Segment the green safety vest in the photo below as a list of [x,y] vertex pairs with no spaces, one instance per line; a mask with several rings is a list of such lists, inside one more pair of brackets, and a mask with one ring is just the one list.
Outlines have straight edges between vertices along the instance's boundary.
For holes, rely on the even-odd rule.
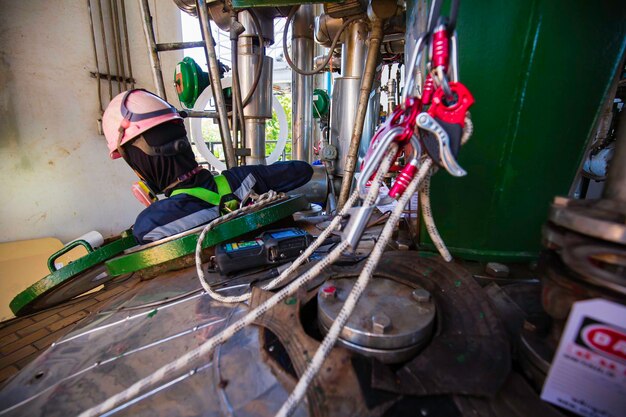
[[[223,175],[213,176],[217,186],[217,192],[211,191],[202,187],[198,187],[185,189],[177,189],[172,192],[170,196],[173,196],[181,194],[186,194],[195,197],[215,206],[222,208],[220,205],[222,204],[226,211],[232,211],[239,208],[239,202],[233,194],[227,179]],[[221,201],[227,197],[232,197],[224,201]]]

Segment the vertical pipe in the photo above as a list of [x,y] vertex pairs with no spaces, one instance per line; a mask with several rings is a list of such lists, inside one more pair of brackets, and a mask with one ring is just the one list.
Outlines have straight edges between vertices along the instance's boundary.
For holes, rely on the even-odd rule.
[[87,0],[87,4],[89,15],[91,31],[92,43],[96,68],[97,89],[98,99],[98,103],[100,111],[101,115],[103,112],[102,100],[101,83],[100,71],[98,57],[96,44],[94,24],[93,23],[93,18],[91,4],[91,0]]
[[[312,140],[313,118],[312,110],[313,88],[313,76],[305,76],[292,71],[292,97],[293,101],[292,122],[292,159],[312,162]],[[295,66],[307,71],[312,70],[314,57],[313,26],[314,21],[313,10],[313,5],[302,5],[295,16],[292,28],[292,48]]]
[[151,67],[157,95],[161,97],[165,100],[167,100],[163,79],[160,62],[156,46],[155,34],[154,33],[148,0],[141,0],[140,5],[144,33],[148,47]]
[[118,48],[118,41],[115,21],[114,8],[113,2],[117,0],[109,0],[109,21],[111,29],[113,40],[114,51],[115,57],[115,62],[117,74],[116,78],[118,86],[118,93],[122,93],[122,82],[120,77],[125,77],[121,68],[120,52]]
[[124,31],[124,35],[126,58],[128,66],[129,76],[131,84],[131,88],[134,89],[135,85],[132,68],[129,43],[128,32],[128,28],[125,7],[125,0],[121,0],[121,5],[122,23]]
[[102,4],[101,0],[98,1],[99,9],[99,17],[102,39],[104,54],[105,61],[105,65],[107,72],[107,76],[109,88],[109,100],[112,100],[113,97],[112,92],[112,85],[111,72],[108,54],[106,38],[106,33],[104,23],[103,13],[102,8]]
[[114,36],[116,43],[116,58],[119,62],[119,66],[121,70],[118,75],[122,78],[124,92],[128,89],[127,85],[124,58],[124,53],[122,45],[122,37],[120,29],[118,5],[117,0],[113,0],[112,14],[113,18],[114,26]]
[[368,36],[368,27],[366,22],[353,22],[344,33],[344,42],[342,46],[341,77],[336,78],[333,86],[331,110],[331,137],[330,142],[338,148],[338,158],[334,166],[334,171],[338,176],[342,176],[345,168],[357,110],[359,97],[359,91],[365,70],[365,63],[367,52],[366,40]]
[[616,138],[616,146],[614,155],[610,162],[607,179],[603,194],[604,198],[615,200],[621,203],[623,208],[626,204],[626,118],[622,116],[617,127]]
[[367,110],[367,105],[375,74],[379,51],[382,38],[382,22],[379,18],[372,21],[372,31],[370,37],[365,71],[361,85],[357,112],[346,163],[338,204],[339,210],[343,207],[349,195],[358,155],[358,150]]
[[211,32],[206,0],[196,0],[198,16],[205,45],[205,50],[210,78],[210,84],[216,104],[216,107],[219,118],[219,127],[225,154],[225,160],[227,168],[231,168],[236,166],[236,159],[233,144],[230,133],[227,112],[223,92],[213,37]]
[[[260,14],[256,17],[258,22],[253,24],[255,16],[247,10],[239,13],[240,22],[244,25],[245,31],[239,36],[238,49],[240,86],[241,91],[253,91],[249,103],[244,105],[243,111],[244,117],[245,146],[250,149],[250,155],[246,159],[247,164],[266,164],[265,139],[265,126],[266,120],[272,118],[272,81],[273,59],[265,55],[265,41],[273,39],[273,16]],[[260,71],[256,88],[254,86],[260,67]],[[261,33],[257,32],[260,27]]]

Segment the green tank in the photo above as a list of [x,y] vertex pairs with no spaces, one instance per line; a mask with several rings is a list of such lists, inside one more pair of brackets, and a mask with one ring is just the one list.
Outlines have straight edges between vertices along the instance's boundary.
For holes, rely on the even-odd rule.
[[[475,129],[473,137],[460,152],[459,163],[469,172],[465,178],[454,178],[442,170],[433,177],[431,198],[436,224],[452,253],[465,259],[524,260],[536,257],[541,247],[541,226],[546,221],[549,203],[555,195],[567,195],[581,162],[586,143],[593,133],[596,120],[607,97],[607,92],[619,69],[626,45],[626,6],[619,0],[596,2],[581,0],[520,0],[512,1],[462,0],[458,23],[460,80],[473,92],[476,102],[471,111]],[[408,1],[407,33],[419,33],[420,12],[427,9],[425,2]],[[425,247],[433,247],[423,227],[419,239]]]

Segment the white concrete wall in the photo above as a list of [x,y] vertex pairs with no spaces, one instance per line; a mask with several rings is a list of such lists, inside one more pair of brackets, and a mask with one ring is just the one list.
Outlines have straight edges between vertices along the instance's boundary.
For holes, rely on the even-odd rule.
[[[0,196],[0,242],[51,236],[66,242],[90,230],[98,230],[106,237],[116,234],[132,225],[136,216],[144,207],[131,195],[130,186],[135,179],[132,172],[121,159],[109,160],[105,139],[98,133],[97,120],[100,116],[97,95],[97,81],[88,75],[95,69],[87,0],[68,0],[26,1],[0,0]],[[154,91],[146,44],[141,22],[138,0],[126,0],[126,4],[133,74],[138,81],[137,86]],[[182,40],[179,12],[171,0],[150,0],[158,43]],[[182,55],[179,51],[161,54],[168,99],[177,105],[172,81],[174,66]],[[103,105],[108,103],[108,84],[102,81]],[[100,48],[100,71],[106,73]],[[109,33],[109,55],[113,55],[113,44]],[[99,0],[90,0],[96,8]],[[94,20],[99,20],[95,9]]]

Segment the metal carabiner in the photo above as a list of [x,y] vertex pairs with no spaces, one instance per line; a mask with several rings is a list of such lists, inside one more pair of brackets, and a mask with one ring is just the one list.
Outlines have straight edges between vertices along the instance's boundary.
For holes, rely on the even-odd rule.
[[405,166],[397,177],[388,194],[392,198],[397,199],[403,194],[413,179],[418,169],[421,153],[421,145],[417,136],[413,134],[410,141],[413,151],[411,156]]
[[406,106],[407,98],[410,97],[414,97],[415,95],[414,91],[416,87],[415,74],[421,61],[422,51],[425,45],[425,35],[423,35],[418,38],[416,42],[414,51],[410,61],[406,67],[406,82],[405,86],[403,90],[402,99],[402,107]]
[[452,82],[459,82],[458,59],[458,55],[457,33],[455,29],[450,37],[450,45],[451,43],[450,52],[450,59],[449,68],[448,72],[449,72]]
[[371,154],[366,156],[363,167],[357,182],[357,188],[361,198],[365,198],[367,191],[367,183],[378,168],[387,150],[393,141],[394,142],[397,136],[403,133],[404,128],[399,125],[388,130],[380,139],[376,138],[375,137],[376,143],[372,142]]

